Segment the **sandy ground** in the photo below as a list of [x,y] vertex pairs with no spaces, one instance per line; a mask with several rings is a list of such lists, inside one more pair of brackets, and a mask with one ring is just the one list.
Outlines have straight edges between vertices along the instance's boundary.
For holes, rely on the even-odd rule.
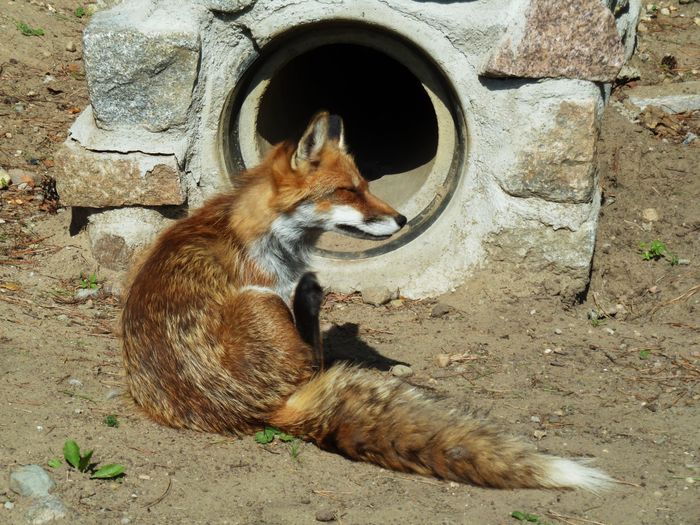
[[[415,372],[407,381],[435,395],[444,408],[478,408],[504,428],[555,454],[594,457],[597,465],[624,482],[605,495],[557,491],[494,491],[390,472],[371,465],[354,463],[305,443],[258,445],[252,437],[239,440],[160,427],[138,413],[124,394],[116,322],[119,312],[118,276],[99,267],[91,258],[84,233],[69,237],[70,212],[51,203],[50,183],[21,191],[15,184],[0,194],[0,503],[13,502],[13,509],[0,507],[0,523],[24,523],[29,501],[9,491],[9,472],[18,465],[37,462],[58,482],[55,491],[71,510],[68,523],[306,524],[327,512],[344,524],[517,523],[510,513],[518,510],[538,516],[541,524],[696,524],[700,522],[700,194],[700,140],[683,146],[684,134],[698,126],[698,115],[684,115],[670,127],[650,121],[631,123],[613,103],[606,111],[599,147],[604,200],[590,287],[584,303],[569,308],[546,294],[521,294],[505,279],[495,282],[485,273],[458,291],[434,301],[399,301],[383,307],[366,306],[358,296],[329,295],[323,310],[327,349],[338,358],[358,359],[385,376],[393,360],[410,364]],[[87,104],[79,34],[87,19],[74,16],[74,3],[56,0],[53,14],[41,2],[2,2],[0,9],[0,166],[51,177],[52,155],[78,110]],[[641,79],[617,88],[612,99],[621,102],[634,85],[697,80],[700,67],[700,26],[693,24],[700,2],[645,22],[638,52],[631,63],[641,70]],[[75,439],[85,449],[94,448],[96,463],[123,463],[127,476],[115,481],[96,481],[65,466],[50,468],[46,462],[60,456],[65,439]],[[672,265],[670,256],[650,261],[642,259],[638,244],[660,239],[682,264]],[[81,274],[96,274],[101,292],[91,300],[74,301]],[[20,20],[45,31],[44,36],[23,36],[15,27]],[[116,415],[119,427],[109,427],[103,422],[106,415]],[[667,53],[678,59],[672,68],[661,63]],[[449,366],[440,367],[438,354],[452,356]],[[446,314],[432,315],[438,300]],[[589,319],[591,310],[598,312],[599,321]]]

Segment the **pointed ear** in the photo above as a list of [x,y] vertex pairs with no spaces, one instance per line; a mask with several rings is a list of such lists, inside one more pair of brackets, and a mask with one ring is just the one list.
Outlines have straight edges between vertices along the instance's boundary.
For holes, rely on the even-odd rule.
[[297,169],[302,162],[317,162],[320,158],[320,154],[324,146],[330,142],[335,142],[340,149],[345,150],[344,133],[344,128],[342,119],[336,115],[329,115],[329,113],[324,111],[317,114],[313,117],[298,144],[296,150],[291,159],[292,168]]

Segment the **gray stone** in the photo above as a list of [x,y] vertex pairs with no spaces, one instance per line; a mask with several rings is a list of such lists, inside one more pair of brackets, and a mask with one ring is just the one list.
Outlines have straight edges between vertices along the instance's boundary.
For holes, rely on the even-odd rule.
[[203,4],[209,9],[216,12],[233,13],[239,12],[245,9],[255,2],[257,0],[204,0]]
[[136,252],[150,243],[160,231],[173,221],[154,210],[134,207],[102,211],[94,214],[89,217],[87,229],[93,254],[98,262],[108,268],[115,270],[124,270],[128,269]]
[[85,300],[91,297],[97,296],[100,292],[100,288],[83,288],[75,291],[75,299],[80,300]]
[[12,472],[10,476],[10,489],[16,493],[25,496],[36,498],[47,496],[50,490],[55,487],[55,483],[44,469],[37,465],[32,464],[19,467]]
[[316,512],[315,517],[316,521],[323,522],[329,522],[336,521],[337,517],[337,513],[335,511],[328,509],[324,509]]
[[689,82],[676,83],[653,86],[638,86],[628,91],[628,102],[635,106],[641,111],[649,106],[658,107],[668,113],[683,113],[693,111],[700,110],[700,81],[687,81]]
[[395,293],[386,287],[377,286],[379,287],[368,287],[362,290],[362,299],[365,303],[377,306],[386,304],[391,300]]
[[412,376],[414,372],[410,366],[403,365],[398,363],[391,368],[391,373],[396,377],[408,377]]
[[600,0],[580,0],[576,2],[562,2],[558,0],[531,0],[526,6],[524,16],[514,18],[515,27],[509,28],[503,40],[491,56],[482,72],[485,76],[541,78],[570,78],[609,82],[615,79],[624,62],[624,52],[613,15]]
[[15,168],[7,171],[14,185],[26,184],[32,187],[36,186],[40,184],[42,179],[42,175],[37,173],[32,172],[24,169]]
[[138,153],[120,154],[88,151],[72,141],[66,141],[55,154],[56,168],[55,172],[56,186],[63,205],[98,208],[131,205],[144,205],[149,206],[182,204],[186,198],[186,191],[175,156],[157,156]]
[[34,525],[40,525],[48,522],[65,518],[68,514],[68,510],[62,501],[56,495],[49,495],[40,499],[29,508],[27,515],[30,523]]
[[431,309],[431,317],[441,317],[449,313],[452,309],[450,306],[444,303],[438,303]]
[[184,125],[192,98],[200,55],[200,44],[197,24],[198,20],[193,4],[171,6],[163,2],[160,16],[153,16],[149,2],[128,1],[112,9],[96,13],[86,28],[83,37],[86,77],[98,126],[109,129],[131,126],[142,127],[151,131],[157,131]]

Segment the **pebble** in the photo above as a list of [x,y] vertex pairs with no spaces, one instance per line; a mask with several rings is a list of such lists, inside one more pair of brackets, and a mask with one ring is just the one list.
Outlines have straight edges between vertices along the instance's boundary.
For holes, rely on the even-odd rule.
[[65,314],[61,314],[56,317],[56,320],[63,322],[69,322],[70,320],[70,318]]
[[604,330],[610,335],[614,335],[615,333],[614,329],[608,327]]
[[404,306],[404,301],[401,299],[393,299],[395,300],[391,300],[390,303],[389,303],[392,308],[400,308]]
[[68,510],[62,501],[56,495],[49,495],[36,502],[28,511],[27,516],[32,524],[40,525],[51,521],[65,518],[68,514]]
[[37,498],[48,496],[49,490],[55,487],[55,483],[44,469],[36,464],[22,466],[13,471],[10,476],[10,489],[19,495]]
[[378,306],[386,304],[394,297],[394,293],[386,287],[380,287],[369,287],[362,290],[362,299],[364,303]]
[[399,365],[394,365],[391,369],[391,373],[396,377],[408,377],[412,376],[414,372],[410,366],[398,364]]
[[12,138],[12,133],[8,132],[6,132],[5,135],[6,138]]
[[99,293],[100,289],[98,288],[82,288],[77,290],[75,294],[75,299],[80,300],[84,300],[95,296]]
[[316,512],[315,517],[316,521],[323,522],[331,522],[336,520],[337,518],[336,512],[331,510],[326,509],[324,510],[320,510]]
[[450,356],[447,354],[437,354],[436,359],[437,364],[440,368],[444,368],[447,367],[450,363]]
[[68,380],[68,384],[75,387],[82,387],[83,385],[82,381],[79,381],[81,380],[74,378],[72,378]]
[[535,415],[530,417],[530,421],[536,423],[541,423],[541,419],[539,416]]
[[653,208],[647,208],[642,211],[642,217],[645,221],[654,222],[659,220],[659,216],[657,210]]
[[114,399],[122,395],[123,393],[122,389],[116,388],[110,388],[105,395],[105,399],[109,401],[110,400]]
[[441,317],[449,313],[453,309],[449,305],[442,303],[438,303],[431,309],[431,317]]
[[68,41],[65,46],[65,49],[70,52],[75,52],[76,50],[76,46],[74,42],[72,41]]
[[667,8],[665,7],[660,9],[660,13],[665,16],[669,16],[670,14],[670,10]]
[[680,265],[688,265],[690,264],[690,260],[688,259],[678,259],[677,264]]
[[556,335],[560,335],[562,334],[562,330],[560,328],[556,328],[555,327],[554,332]]
[[6,501],[4,504],[4,508],[8,510],[12,510],[14,507],[14,503],[11,501]]

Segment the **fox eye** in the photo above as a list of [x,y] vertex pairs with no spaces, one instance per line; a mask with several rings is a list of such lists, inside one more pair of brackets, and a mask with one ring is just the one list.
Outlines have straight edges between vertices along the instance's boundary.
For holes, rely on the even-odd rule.
[[354,195],[358,195],[359,193],[358,189],[354,187],[343,187],[345,188],[340,188],[339,191],[349,193]]

